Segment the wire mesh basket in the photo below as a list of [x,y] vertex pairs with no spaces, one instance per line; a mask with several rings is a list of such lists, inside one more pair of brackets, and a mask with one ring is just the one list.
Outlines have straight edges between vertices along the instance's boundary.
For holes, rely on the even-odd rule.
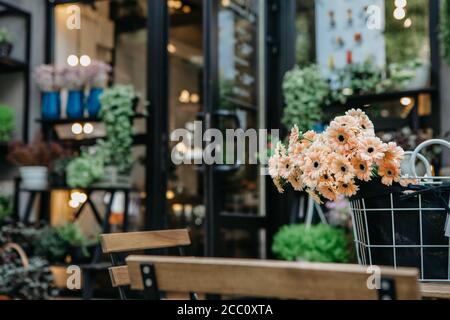
[[[450,143],[443,140],[429,140],[418,146],[414,152],[409,152],[410,158],[408,162],[409,174],[418,179],[418,184],[403,188],[399,185],[388,187],[382,185],[380,181],[374,181],[361,185],[358,195],[350,200],[355,244],[359,263],[363,265],[381,265],[397,267],[415,267],[420,269],[420,281],[450,281],[450,239],[448,232],[449,217],[450,177],[432,177],[429,162],[418,153],[424,148],[433,144],[440,144],[450,148]],[[422,177],[417,177],[415,166],[417,158],[427,166],[427,173]]]

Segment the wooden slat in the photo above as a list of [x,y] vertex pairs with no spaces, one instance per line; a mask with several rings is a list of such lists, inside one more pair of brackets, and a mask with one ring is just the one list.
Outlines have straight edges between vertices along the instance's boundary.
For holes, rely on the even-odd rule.
[[[378,294],[376,290],[368,290],[367,285],[368,276],[367,268],[357,265],[305,263],[262,260],[199,258],[166,257],[152,256],[130,256],[126,259],[129,270],[131,288],[143,291],[143,286],[140,269],[140,263],[150,263],[155,266],[158,288],[162,291],[207,293],[229,295],[290,299],[378,299]],[[381,276],[395,279],[397,299],[419,299],[418,273],[416,269],[401,268],[396,270],[389,268],[381,268]]]
[[112,267],[108,268],[113,288],[114,287],[116,287],[130,285],[130,280],[127,266],[120,266],[116,267]]
[[101,244],[104,253],[108,253],[127,252],[139,250],[150,249],[167,248],[181,246],[187,246],[191,244],[189,234],[186,229],[178,229],[174,230],[152,231],[109,234],[101,234]]
[[424,298],[433,299],[450,299],[450,283],[422,283],[421,286],[421,293]]

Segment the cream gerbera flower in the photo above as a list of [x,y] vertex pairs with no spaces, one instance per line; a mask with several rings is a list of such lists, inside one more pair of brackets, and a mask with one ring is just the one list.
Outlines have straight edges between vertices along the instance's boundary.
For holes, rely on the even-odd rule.
[[302,173],[299,169],[295,169],[297,170],[294,170],[290,176],[289,175],[288,181],[296,191],[301,191],[304,189],[304,185],[301,179]]
[[337,190],[338,194],[344,195],[345,196],[350,197],[354,195],[358,192],[359,188],[354,182],[355,181],[351,180],[350,181],[338,183]]
[[383,161],[388,162],[400,162],[403,160],[404,156],[404,150],[395,143],[390,141],[387,145],[384,155]]
[[346,115],[345,116],[341,116],[337,117],[330,123],[330,127],[334,127],[337,128],[342,127],[347,129],[352,130],[358,129],[359,124],[357,118],[352,116]]
[[317,188],[317,191],[325,198],[331,201],[336,201],[337,199],[337,195],[336,188],[330,183],[320,183]]
[[319,195],[313,191],[308,189],[308,190],[305,191],[309,194],[308,195],[317,203],[320,204],[324,203],[321,200]]
[[345,115],[353,117],[358,118],[366,117],[366,113],[360,109],[354,109],[354,108],[345,112]]
[[399,183],[400,179],[400,169],[398,164],[394,162],[384,162],[379,165],[378,169],[378,173],[382,178],[381,182],[387,186],[391,186],[392,185],[394,181]]
[[305,159],[305,163],[303,167],[303,170],[305,174],[309,175],[312,179],[317,180],[323,173],[326,169],[326,167],[325,158],[321,156],[321,154],[317,152],[308,152],[308,153]]
[[380,160],[384,157],[384,153],[386,150],[387,145],[383,143],[380,139],[376,137],[364,137],[360,140],[360,144],[358,149],[358,153],[361,158],[365,160],[372,161]]
[[334,176],[335,180],[339,182],[347,182],[353,179],[355,174],[354,171],[353,167],[349,160],[345,157],[341,155],[338,154],[333,157],[332,155],[332,160],[329,160],[331,164],[331,171]]
[[355,135],[353,131],[345,127],[335,126],[331,126],[326,130],[326,135],[329,140],[328,143],[331,148],[336,148],[338,152],[343,153],[349,153],[352,149],[357,147],[357,143],[355,139]]
[[371,161],[365,160],[358,156],[357,156],[353,158],[352,157],[351,161],[356,177],[361,180],[365,181],[369,181],[371,180],[372,170],[372,163]]

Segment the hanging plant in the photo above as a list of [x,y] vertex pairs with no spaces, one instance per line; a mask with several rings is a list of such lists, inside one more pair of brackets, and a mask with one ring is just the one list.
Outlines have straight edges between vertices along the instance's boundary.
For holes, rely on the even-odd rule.
[[131,168],[133,161],[131,149],[133,140],[132,137],[132,116],[134,116],[133,103],[137,95],[132,86],[122,85],[117,85],[104,91],[100,99],[102,106],[100,115],[105,125],[106,135],[106,139],[102,140],[98,143],[105,161],[105,166],[114,166],[118,168],[119,172],[124,173],[128,172]]
[[440,11],[441,13],[439,31],[440,31],[441,53],[443,58],[446,62],[446,63],[450,65],[450,0],[442,0],[442,6]]

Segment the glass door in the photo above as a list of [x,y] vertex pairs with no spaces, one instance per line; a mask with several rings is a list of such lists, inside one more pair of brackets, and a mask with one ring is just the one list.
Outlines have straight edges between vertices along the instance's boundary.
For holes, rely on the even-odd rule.
[[222,133],[223,145],[215,150],[220,156],[215,155],[215,164],[204,165],[206,210],[206,254],[214,256],[251,257],[265,257],[265,229],[267,225],[265,210],[265,180],[257,163],[257,157],[259,130],[266,127],[265,110],[265,66],[266,62],[264,46],[266,2],[257,0],[230,0],[214,1],[204,0],[204,30],[204,115],[203,121],[205,130],[212,129],[218,130]]

